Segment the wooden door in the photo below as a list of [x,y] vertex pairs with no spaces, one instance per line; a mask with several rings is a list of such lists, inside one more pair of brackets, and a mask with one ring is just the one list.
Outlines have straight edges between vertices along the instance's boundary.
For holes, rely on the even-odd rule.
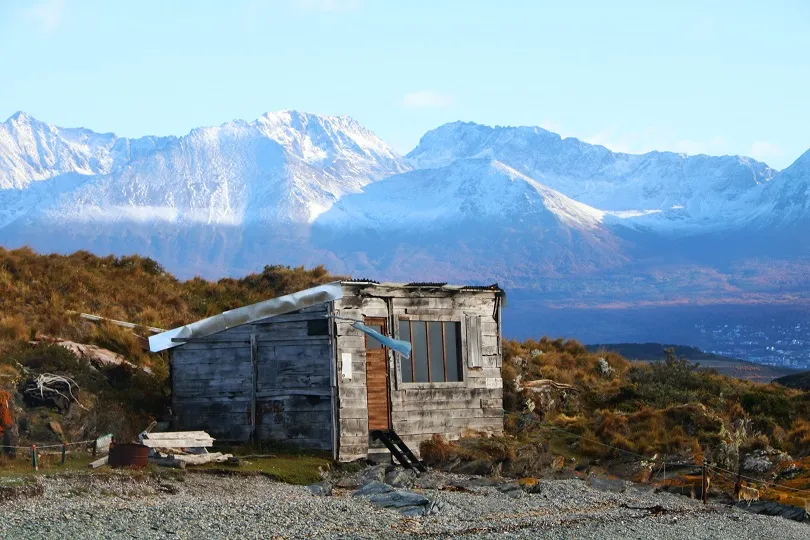
[[[376,430],[390,430],[390,409],[388,375],[388,358],[387,349],[375,339],[366,335],[365,339],[366,345],[366,376],[368,411],[368,423],[369,431]],[[369,327],[387,336],[387,327],[385,318],[366,318],[364,322]]]

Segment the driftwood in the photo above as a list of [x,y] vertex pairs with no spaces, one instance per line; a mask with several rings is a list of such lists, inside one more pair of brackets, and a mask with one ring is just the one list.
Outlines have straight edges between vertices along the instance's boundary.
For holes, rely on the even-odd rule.
[[577,391],[575,387],[571,385],[557,382],[550,379],[543,379],[521,382],[519,376],[515,381],[516,389],[519,391],[525,388],[532,391],[540,391],[549,387],[561,390]]
[[163,456],[150,458],[151,462],[157,465],[178,468],[184,468],[188,465],[203,465],[209,463],[222,463],[227,461],[234,456],[231,454],[224,454],[217,452],[217,453],[189,455],[183,454],[164,457]]
[[90,463],[89,463],[88,467],[92,469],[95,469],[107,464],[108,462],[108,456],[104,456],[104,457]]

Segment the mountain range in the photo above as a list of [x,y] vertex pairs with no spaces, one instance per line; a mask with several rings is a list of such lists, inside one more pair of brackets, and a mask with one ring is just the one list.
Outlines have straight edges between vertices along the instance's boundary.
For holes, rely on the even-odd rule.
[[810,151],[781,172],[749,157],[690,155],[662,151],[636,155],[615,152],[536,127],[493,127],[457,121],[427,132],[412,151],[403,157],[354,119],[285,111],[266,114],[254,122],[234,121],[215,127],[198,128],[181,137],[124,138],[80,128],[59,128],[18,112],[0,125],[0,244],[10,247],[28,245],[40,251],[68,252],[80,249],[101,253],[137,253],[154,257],[179,277],[236,275],[261,269],[265,264],[325,265],[334,272],[387,280],[496,282],[554,305],[619,305],[629,303],[740,302],[783,302],[807,297],[810,285]]

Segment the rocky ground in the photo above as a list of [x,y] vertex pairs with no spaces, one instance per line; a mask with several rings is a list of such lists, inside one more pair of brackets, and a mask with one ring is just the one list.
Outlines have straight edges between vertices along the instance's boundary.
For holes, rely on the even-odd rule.
[[[191,473],[166,476],[118,474],[39,478],[37,488],[20,491],[21,496],[0,501],[0,539],[32,538],[87,539],[108,538],[308,538],[450,537],[489,538],[504,535],[517,538],[655,538],[804,539],[810,537],[810,526],[781,518],[760,516],[724,506],[703,504],[688,498],[630,488],[621,493],[597,489],[578,479],[544,481],[528,486],[482,478],[426,472],[419,478],[371,468],[349,477],[307,487],[282,484],[260,476],[221,476]],[[411,486],[394,488],[390,484]]]

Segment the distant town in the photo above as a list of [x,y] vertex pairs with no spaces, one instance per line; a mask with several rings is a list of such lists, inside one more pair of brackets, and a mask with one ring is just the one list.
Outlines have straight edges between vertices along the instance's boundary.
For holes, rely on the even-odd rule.
[[701,349],[720,355],[743,359],[762,364],[773,366],[798,369],[810,369],[810,323],[804,322],[797,323],[772,319],[769,324],[761,320],[755,326],[751,324],[725,324],[697,323],[693,326],[697,332],[698,345]]

